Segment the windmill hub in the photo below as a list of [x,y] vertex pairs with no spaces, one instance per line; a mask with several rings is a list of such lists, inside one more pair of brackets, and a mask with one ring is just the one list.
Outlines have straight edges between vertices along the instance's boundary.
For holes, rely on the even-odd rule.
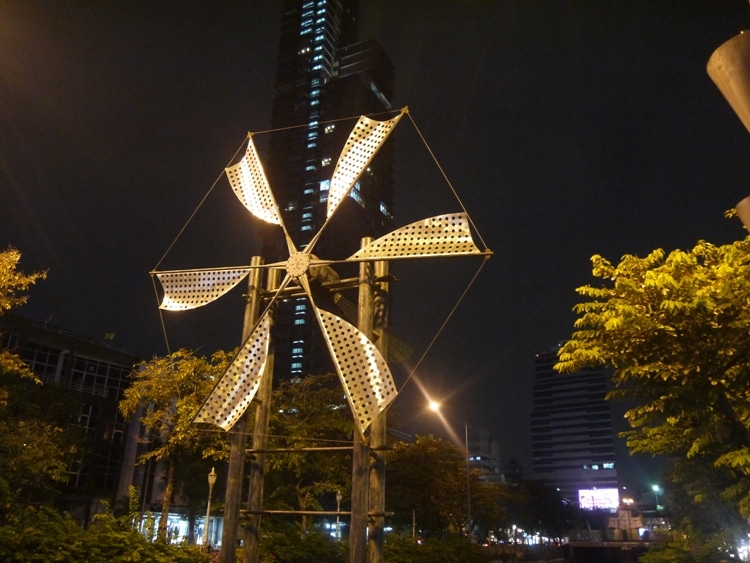
[[303,252],[294,252],[289,258],[286,264],[286,269],[291,278],[297,279],[303,276],[308,271],[310,264],[310,255]]

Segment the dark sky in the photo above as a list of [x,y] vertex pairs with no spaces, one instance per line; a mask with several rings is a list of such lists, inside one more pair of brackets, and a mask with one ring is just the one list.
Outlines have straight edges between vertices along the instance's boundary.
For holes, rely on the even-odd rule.
[[[396,107],[406,106],[494,255],[416,373],[420,382],[449,405],[449,418],[487,427],[502,441],[504,457],[516,457],[529,468],[528,424],[534,356],[571,334],[576,287],[591,282],[589,256],[598,253],[616,262],[624,253],[644,254],[655,248],[688,248],[701,238],[721,245],[743,236],[738,220],[726,220],[722,213],[750,192],[750,137],[704,71],[714,48],[750,24],[750,10],[745,0],[674,1],[431,1],[372,0],[362,7],[363,36],[375,35],[393,61],[396,72]],[[113,331],[118,344],[145,357],[166,352],[150,272],[217,179],[221,178],[163,264],[175,268],[243,264],[256,249],[255,227],[221,175],[248,132],[269,128],[281,8],[278,2],[53,2],[0,0],[0,245],[19,248],[24,270],[49,269],[49,278],[34,288],[21,314],[99,339]],[[421,350],[429,343],[478,266],[476,261],[442,260],[396,270],[400,281],[394,291],[394,331]],[[397,137],[396,217],[400,223],[458,209],[407,121],[401,123]],[[199,311],[166,319],[170,346],[202,347],[205,353],[239,344],[242,305],[238,292]],[[398,401],[402,411],[417,411],[417,386],[411,381]]]

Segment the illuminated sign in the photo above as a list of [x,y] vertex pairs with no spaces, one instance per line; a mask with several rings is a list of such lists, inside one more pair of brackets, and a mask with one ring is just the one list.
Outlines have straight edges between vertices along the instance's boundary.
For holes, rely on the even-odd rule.
[[578,491],[579,508],[588,510],[597,509],[616,509],[619,505],[619,493],[617,488],[605,488],[601,489],[582,489]]

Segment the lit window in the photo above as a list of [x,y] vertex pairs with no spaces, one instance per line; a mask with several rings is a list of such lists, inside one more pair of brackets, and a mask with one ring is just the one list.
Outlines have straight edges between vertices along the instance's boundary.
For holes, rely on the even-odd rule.
[[306,212],[302,214],[302,219],[303,221],[312,219],[312,213],[310,212]]
[[320,191],[328,191],[329,189],[330,184],[330,180],[324,180],[320,182],[319,187]]
[[306,311],[307,308],[305,304],[298,304],[296,305],[295,306],[295,312],[302,312]]
[[[312,226],[310,225],[303,225],[300,230],[303,231],[308,231],[312,230]],[[301,324],[299,323],[294,323],[297,324]],[[303,324],[305,323],[300,323]]]
[[331,133],[335,128],[335,124],[327,124],[324,130],[326,134]]
[[[315,99],[316,100],[311,100],[310,104],[311,106],[315,106],[319,105],[319,100]],[[320,67],[320,65],[316,65],[319,67]]]
[[330,157],[326,157],[321,160],[321,166],[325,167],[331,164],[331,159]]
[[307,171],[315,171],[316,169],[315,165],[307,165],[305,169]]
[[306,188],[303,193],[306,195],[309,195],[314,193],[314,189],[312,188]]
[[301,347],[294,347],[296,348],[292,348],[292,354],[295,356],[299,356],[303,354],[304,353],[304,349]]
[[288,212],[293,211],[297,208],[297,203],[295,202],[289,202],[284,209]]
[[310,28],[304,28],[300,31],[300,35],[303,35],[311,33],[312,29]]
[[310,142],[307,144],[307,148],[315,148],[317,145],[317,143],[315,142]]
[[[294,321],[294,325],[302,325],[306,324],[306,319],[303,317],[299,318],[296,318]],[[304,228],[303,229],[304,231]]]
[[302,368],[302,363],[300,362],[293,362],[291,365],[291,369],[297,371],[301,370]]
[[316,97],[320,95],[320,89],[314,89],[310,91],[310,97]]
[[361,194],[360,189],[360,185],[358,181],[353,187],[349,194],[349,198],[350,197],[363,207],[364,207],[364,201]]

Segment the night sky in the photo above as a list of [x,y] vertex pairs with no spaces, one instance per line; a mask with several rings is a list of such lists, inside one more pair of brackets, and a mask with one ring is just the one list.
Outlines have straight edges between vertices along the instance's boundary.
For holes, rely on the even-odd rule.
[[[655,248],[690,248],[701,238],[720,245],[744,236],[739,222],[722,216],[750,191],[750,137],[707,75],[705,67],[712,50],[750,24],[750,9],[745,1],[430,1],[375,0],[361,3],[362,38],[375,35],[394,63],[396,75],[395,107],[406,106],[488,246],[495,252],[395,405],[407,419],[422,408],[417,380],[446,404],[448,419],[487,427],[502,442],[504,458],[516,458],[530,470],[529,422],[534,356],[571,335],[576,287],[591,282],[589,257],[599,253],[615,262],[625,253],[643,255]],[[0,0],[0,246],[20,249],[23,270],[49,269],[49,278],[36,286],[20,314],[95,338],[116,332],[115,343],[145,358],[167,351],[149,271],[155,268],[189,268],[245,264],[258,247],[257,226],[231,192],[223,172],[249,132],[269,129],[281,2],[56,2]],[[416,347],[415,362],[441,325],[482,260],[444,260],[394,267],[393,331]],[[399,224],[459,208],[409,123],[403,120],[396,133],[396,219]],[[198,348],[205,353],[239,344],[242,313],[241,292],[233,292],[217,303],[189,314],[165,316],[169,346]],[[187,222],[189,226],[168,253],[173,240]]]

